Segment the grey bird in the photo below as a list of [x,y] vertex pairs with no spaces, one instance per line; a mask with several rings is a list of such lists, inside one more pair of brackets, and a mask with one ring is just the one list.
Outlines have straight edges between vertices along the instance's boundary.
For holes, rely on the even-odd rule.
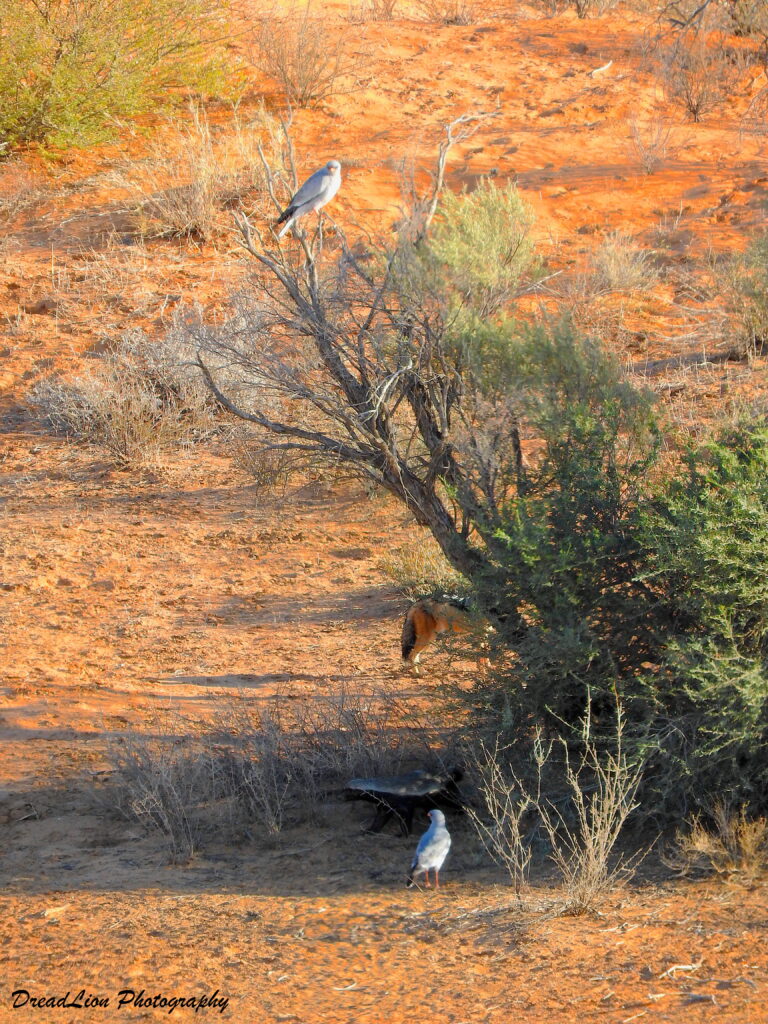
[[435,888],[439,889],[439,871],[445,861],[451,845],[451,837],[445,825],[445,817],[442,811],[435,809],[428,812],[431,822],[430,828],[424,833],[419,842],[411,865],[407,881],[407,887],[413,887],[416,876],[424,873],[426,877],[426,885],[429,886],[429,870],[433,868],[435,875]]
[[311,175],[295,194],[276,222],[276,226],[285,222],[284,226],[278,234],[278,238],[282,238],[293,225],[297,219],[315,210],[319,210],[331,200],[337,193],[341,184],[341,164],[336,160],[330,160],[324,167]]

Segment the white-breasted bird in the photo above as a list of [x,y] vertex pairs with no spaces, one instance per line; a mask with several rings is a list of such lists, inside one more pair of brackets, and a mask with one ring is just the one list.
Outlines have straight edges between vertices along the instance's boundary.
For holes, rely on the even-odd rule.
[[451,846],[451,838],[445,824],[445,817],[442,811],[434,809],[427,812],[432,822],[429,828],[420,839],[412,862],[407,881],[407,887],[413,886],[416,876],[422,873],[426,874],[426,885],[429,886],[429,870],[434,868],[435,878],[435,887],[439,889],[439,882],[438,873],[444,862]]
[[315,210],[319,210],[335,196],[339,189],[341,182],[341,164],[336,160],[330,160],[324,167],[311,175],[295,194],[276,222],[276,226],[286,221],[277,238],[282,238],[293,225],[297,219]]

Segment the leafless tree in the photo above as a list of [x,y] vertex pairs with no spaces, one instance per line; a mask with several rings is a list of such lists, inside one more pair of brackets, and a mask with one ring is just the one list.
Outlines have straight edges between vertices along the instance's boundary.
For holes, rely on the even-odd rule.
[[[488,114],[462,116],[447,126],[429,188],[402,219],[395,244],[350,243],[323,213],[314,231],[296,230],[297,246],[281,247],[263,236],[247,217],[238,217],[241,244],[255,263],[256,285],[239,298],[237,316],[220,330],[204,329],[198,359],[204,377],[221,405],[271,437],[271,447],[338,459],[396,495],[434,535],[452,565],[470,576],[487,563],[500,509],[511,488],[524,488],[525,477],[515,397],[477,384],[470,357],[452,330],[457,313],[430,275],[426,238],[444,185],[446,163],[451,147],[471,133]],[[278,178],[272,176],[274,209],[282,205]],[[292,149],[288,147],[287,163],[296,181]]]

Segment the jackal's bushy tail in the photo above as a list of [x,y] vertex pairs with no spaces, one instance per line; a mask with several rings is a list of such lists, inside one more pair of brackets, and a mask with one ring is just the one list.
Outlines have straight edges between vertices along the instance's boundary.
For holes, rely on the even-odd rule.
[[408,660],[415,646],[417,637],[415,624],[412,613],[412,609],[409,609],[403,622],[401,648],[403,660]]

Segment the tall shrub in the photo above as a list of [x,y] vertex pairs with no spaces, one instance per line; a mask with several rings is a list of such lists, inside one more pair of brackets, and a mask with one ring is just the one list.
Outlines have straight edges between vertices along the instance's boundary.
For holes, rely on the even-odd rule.
[[661,800],[682,805],[713,802],[715,798],[764,810],[768,792],[768,425],[757,423],[739,428],[687,450],[680,475],[667,479],[661,494],[643,510],[643,541],[648,567],[644,576],[654,588],[663,592],[668,611],[653,675],[653,689],[658,708],[657,787]]
[[224,7],[211,4],[210,0],[0,0],[0,141],[13,145],[36,142],[58,145],[90,143],[108,135],[114,130],[114,119],[144,112],[158,105],[167,105],[174,92],[187,86],[204,92],[219,87],[223,80],[222,40]]

